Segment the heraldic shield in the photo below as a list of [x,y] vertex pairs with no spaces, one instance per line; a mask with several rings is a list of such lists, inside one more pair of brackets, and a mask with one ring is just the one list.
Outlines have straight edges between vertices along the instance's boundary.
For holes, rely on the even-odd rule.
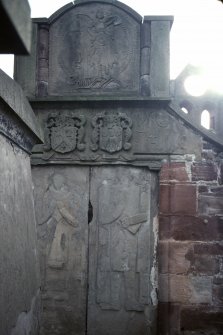
[[76,149],[77,143],[77,128],[74,127],[70,125],[59,125],[61,126],[52,128],[51,133],[51,146],[54,151],[61,153],[67,153],[72,151]]
[[132,147],[130,141],[132,134],[131,128],[132,126],[132,122],[130,118],[124,113],[113,113],[115,114],[100,113],[95,116],[92,121],[93,130],[92,135],[92,141],[91,150],[95,151],[99,149],[107,152],[111,154],[123,150],[121,149],[128,150]]
[[122,127],[116,124],[112,124],[111,122],[111,124],[104,127],[100,129],[100,149],[111,153],[116,152],[121,150],[123,146],[123,138],[122,140],[123,131]]
[[48,117],[47,122],[47,126],[45,130],[45,143],[44,150],[47,151],[53,150],[54,151],[62,154],[71,152],[76,149],[80,151],[85,150],[85,145],[84,141],[85,131],[84,127],[86,120],[84,116],[70,113],[69,115],[65,114],[61,115],[62,114],[51,113]]

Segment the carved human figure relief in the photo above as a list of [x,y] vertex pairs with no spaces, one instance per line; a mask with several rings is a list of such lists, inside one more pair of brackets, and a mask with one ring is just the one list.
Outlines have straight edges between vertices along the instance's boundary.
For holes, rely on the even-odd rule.
[[40,224],[45,226],[45,228],[49,245],[46,260],[47,265],[52,269],[63,269],[67,262],[68,262],[70,238],[71,234],[75,232],[75,227],[77,230],[78,223],[75,217],[74,211],[71,207],[70,201],[71,195],[67,186],[64,176],[58,173],[54,173],[51,178],[51,182],[44,196],[48,202],[48,214],[44,221]]
[[92,125],[93,129],[91,142],[92,140],[91,149],[92,151],[96,151],[99,149],[111,153],[118,152],[122,150],[122,149],[127,151],[131,149],[131,145],[130,141],[132,136],[132,120],[124,113],[111,113],[111,114],[104,112],[105,113],[100,113],[95,116],[92,121]]
[[[149,228],[148,205],[149,201],[148,186],[138,185],[131,186],[123,184],[120,180],[116,182],[113,180],[101,185],[98,190],[98,201],[100,204],[98,215],[98,235],[97,278],[97,302],[103,310],[120,310],[124,301],[124,306],[126,311],[143,311],[148,302],[149,263],[148,264],[149,250]],[[123,299],[121,291],[125,289],[124,297]]]
[[85,145],[84,141],[85,131],[84,127],[86,120],[84,116],[70,113],[64,114],[51,113],[48,117],[46,122],[45,135],[45,140],[44,151],[48,151],[52,150],[59,153],[66,153],[71,152],[75,150],[81,151],[85,150]]

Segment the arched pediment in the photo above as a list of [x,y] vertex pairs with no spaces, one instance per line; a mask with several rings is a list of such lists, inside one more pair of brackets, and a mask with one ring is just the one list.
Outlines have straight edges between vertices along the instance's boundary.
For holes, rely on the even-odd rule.
[[84,0],[66,5],[50,17],[49,22],[49,93],[52,95],[72,95],[76,93],[91,94],[97,94],[97,92],[114,93],[138,92],[139,88],[140,50],[140,29],[142,21],[141,16],[125,5],[117,1],[106,1]]

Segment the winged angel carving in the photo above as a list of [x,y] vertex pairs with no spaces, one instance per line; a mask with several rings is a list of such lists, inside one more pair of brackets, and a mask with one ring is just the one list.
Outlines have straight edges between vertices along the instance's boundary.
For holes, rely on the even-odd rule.
[[85,14],[79,14],[75,15],[75,19],[71,24],[67,38],[70,42],[68,53],[69,62],[63,57],[61,57],[61,63],[63,68],[69,76],[69,80],[71,81],[74,88],[95,89],[112,89],[121,87],[125,84],[120,75],[125,71],[129,64],[131,54],[129,43],[128,31],[122,18],[116,14],[106,13],[103,9],[98,9],[93,17]]

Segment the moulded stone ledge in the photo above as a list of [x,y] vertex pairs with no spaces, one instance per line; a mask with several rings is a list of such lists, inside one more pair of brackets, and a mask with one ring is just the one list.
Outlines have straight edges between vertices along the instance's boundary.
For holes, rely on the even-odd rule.
[[43,137],[41,133],[40,127],[33,111],[20,86],[0,69],[0,83],[1,81],[0,90],[0,133],[7,137],[7,138],[15,143],[21,148],[29,152],[30,152],[34,144],[41,143],[43,142]]

